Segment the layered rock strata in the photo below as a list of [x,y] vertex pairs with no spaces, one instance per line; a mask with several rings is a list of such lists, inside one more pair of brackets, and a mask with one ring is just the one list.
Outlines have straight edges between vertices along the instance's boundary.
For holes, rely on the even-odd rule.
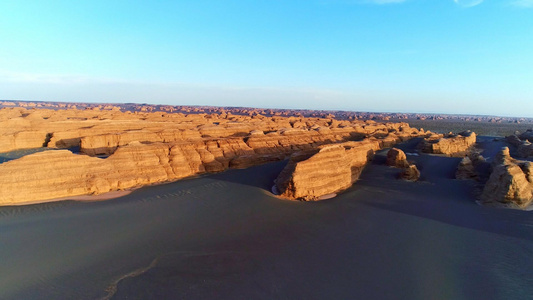
[[471,148],[475,145],[476,141],[476,134],[470,131],[466,131],[458,134],[448,134],[444,135],[440,134],[434,134],[425,139],[421,142],[420,147],[423,152],[437,154],[442,154],[450,156],[463,156],[468,153]]
[[510,156],[509,148],[505,147],[495,158],[492,165],[492,172],[484,188],[481,198],[484,203],[497,203],[519,208],[523,209],[529,206],[533,201],[533,164],[528,161],[522,161],[514,159]]
[[[67,110],[57,111],[42,109],[9,108],[0,110],[0,152],[26,148],[47,147],[51,150],[25,156],[0,165],[0,205],[14,204],[87,194],[96,194],[174,180],[206,172],[218,172],[231,168],[244,168],[255,165],[284,159],[296,152],[311,153],[323,145],[365,139],[361,144],[371,144],[378,148],[387,147],[398,142],[430,134],[410,127],[405,123],[376,123],[372,121],[338,121],[330,119],[293,117],[236,116],[229,114],[202,114],[188,115],[163,113],[79,110]],[[78,154],[65,150],[56,149],[75,147],[81,149]],[[94,157],[104,155],[105,159]]]
[[119,147],[134,141],[147,142],[164,142],[189,141],[203,139],[217,139],[231,137],[243,137],[250,136],[252,132],[262,132],[266,135],[275,131],[283,136],[300,136],[305,135],[338,136],[362,139],[368,135],[380,135],[385,143],[393,143],[397,140],[404,140],[423,133],[416,129],[410,128],[407,123],[377,123],[372,121],[348,120],[341,121],[323,118],[285,117],[276,116],[268,117],[257,115],[248,116],[225,114],[191,114],[156,112],[123,112],[115,110],[80,110],[74,109],[62,110],[40,109],[28,109],[18,107],[0,109],[0,153],[27,148],[45,147],[62,149],[80,147],[81,151],[89,155],[110,155]]
[[349,188],[359,177],[364,167],[373,156],[375,151],[381,148],[380,143],[374,139],[367,139],[359,142],[350,142],[326,145],[318,148],[318,151],[311,153],[297,153],[292,155],[287,165],[275,181],[275,186],[277,191],[282,197],[297,200],[312,201],[319,200],[330,195]]
[[[6,205],[86,194],[96,194],[142,186],[155,183],[171,181],[190,176],[207,172],[219,172],[231,168],[242,168],[283,159],[295,151],[312,151],[313,147],[307,144],[294,145],[266,144],[256,149],[252,148],[241,138],[229,138],[218,140],[200,140],[195,142],[153,143],[146,144],[135,142],[117,148],[115,152],[104,159],[73,153],[68,150],[52,150],[28,155],[21,158],[0,164],[0,205]],[[380,141],[376,138],[373,143],[378,148]]]

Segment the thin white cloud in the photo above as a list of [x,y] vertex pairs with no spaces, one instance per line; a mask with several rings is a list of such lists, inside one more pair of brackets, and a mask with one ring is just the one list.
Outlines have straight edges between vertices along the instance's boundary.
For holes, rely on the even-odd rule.
[[452,0],[458,5],[466,8],[470,7],[473,7],[481,4],[484,0]]
[[533,0],[516,0],[511,2],[511,5],[518,7],[527,8],[533,8]]

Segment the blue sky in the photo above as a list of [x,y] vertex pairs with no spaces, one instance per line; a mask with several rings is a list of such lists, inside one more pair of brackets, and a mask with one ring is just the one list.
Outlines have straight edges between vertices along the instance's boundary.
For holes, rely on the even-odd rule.
[[132,102],[173,104],[355,110],[364,111],[456,113],[533,117],[533,0],[336,0],[120,1],[5,1],[0,1],[0,99],[23,99],[51,101],[110,102]]

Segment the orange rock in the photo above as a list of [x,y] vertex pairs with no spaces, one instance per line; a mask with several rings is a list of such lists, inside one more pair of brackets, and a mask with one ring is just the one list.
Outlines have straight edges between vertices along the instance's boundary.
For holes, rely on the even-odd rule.
[[463,156],[475,145],[476,141],[476,133],[468,131],[457,134],[439,135],[433,134],[424,140],[421,144],[421,148],[423,152],[438,154],[444,154],[450,156]]
[[392,148],[388,151],[387,156],[387,165],[399,168],[405,168],[409,167],[409,163],[407,162],[407,158],[405,154],[402,150],[396,148]]
[[[331,151],[345,157],[345,163],[332,157],[332,163],[344,166],[344,175],[327,175],[339,179],[339,184],[333,186],[335,190],[349,186],[356,178],[368,160],[367,153],[420,134],[417,129],[412,129],[405,123],[382,123],[314,118],[225,114],[211,113],[199,113],[185,114],[154,111],[153,107],[138,106],[146,111],[120,111],[119,106],[102,105],[88,109],[65,109],[61,110],[13,108],[0,109],[0,152],[36,147],[63,148],[80,147],[82,155],[63,150],[53,150],[29,155],[0,165],[0,205],[12,204],[87,194],[95,194],[173,180],[206,172],[219,172],[231,168],[240,168],[283,159],[296,152],[314,153],[321,147],[318,157],[309,161],[320,161],[320,157]],[[198,108],[187,108],[192,112],[207,112]],[[341,143],[329,150],[325,144]],[[349,142],[366,136],[370,138],[359,142]],[[106,159],[95,158],[94,155],[108,155]],[[62,107],[74,107],[69,104],[57,104]],[[347,171],[351,174],[348,178],[343,177]],[[77,108],[85,107],[80,103]]]
[[513,159],[509,154],[509,150],[506,146],[495,158],[493,164],[493,170],[485,186],[481,197],[484,203],[496,203],[509,204],[515,207],[521,208],[525,208],[533,203],[533,164],[528,161],[521,161]]
[[351,186],[359,177],[364,167],[368,161],[380,147],[378,141],[365,140],[358,142],[350,142],[326,145],[319,147],[318,152],[314,153],[298,153],[293,155],[285,168],[280,174],[276,180],[276,187],[282,197],[290,199],[296,199],[308,201],[320,200],[322,196],[339,192]]

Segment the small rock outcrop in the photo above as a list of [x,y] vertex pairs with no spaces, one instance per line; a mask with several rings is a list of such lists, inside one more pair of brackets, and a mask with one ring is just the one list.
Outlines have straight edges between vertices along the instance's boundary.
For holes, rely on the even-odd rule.
[[275,181],[275,186],[279,194],[284,198],[296,200],[311,201],[322,200],[323,198],[349,188],[359,177],[363,169],[367,163],[373,156],[375,151],[380,149],[379,141],[372,139],[367,139],[359,142],[349,142],[336,144],[332,144],[319,147],[318,152],[312,153],[298,153],[293,155],[284,169]]
[[401,149],[395,148],[391,148],[387,153],[387,165],[399,168],[405,168],[409,167],[409,163],[407,162],[407,158],[405,154]]
[[399,176],[401,179],[409,181],[418,181],[420,177],[420,172],[416,166],[417,165],[412,164],[407,167],[403,169]]
[[525,132],[521,134],[519,133],[512,135],[506,137],[506,141],[511,145],[516,147],[516,153],[518,157],[524,158],[533,157],[533,145],[531,142],[533,139],[533,131],[530,129]]
[[517,208],[523,209],[530,205],[533,201],[533,164],[528,161],[522,161],[513,159],[509,153],[509,148],[505,147],[495,158],[492,166],[493,170],[484,188],[481,198],[484,203],[493,204],[502,204]]
[[401,149],[391,148],[387,154],[387,165],[398,168],[402,169],[399,175],[399,178],[404,180],[411,181],[418,181],[420,177],[420,173],[416,165],[408,163],[405,153]]
[[440,134],[434,134],[427,138],[422,141],[420,147],[423,152],[437,154],[443,154],[449,156],[463,156],[468,153],[471,148],[475,145],[476,141],[476,134],[470,131],[466,131],[458,134],[448,134],[444,135]]
[[475,167],[471,159],[467,156],[465,156],[461,161],[458,166],[455,177],[457,178],[455,179],[466,180],[475,180],[479,177],[475,169]]

